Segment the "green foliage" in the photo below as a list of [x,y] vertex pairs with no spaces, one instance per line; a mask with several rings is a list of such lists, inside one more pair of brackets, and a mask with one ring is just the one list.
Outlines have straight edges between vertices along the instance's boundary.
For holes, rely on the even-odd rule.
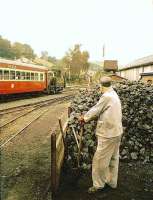
[[5,39],[0,36],[0,57],[4,58],[13,59],[17,58],[18,59],[22,57],[24,57],[30,59],[34,59],[35,57],[34,51],[33,50],[30,45],[26,44],[18,43],[20,42],[15,42],[15,43],[11,45],[11,42],[9,40]]
[[64,56],[62,60],[63,64],[63,65],[67,70],[68,71],[69,71],[70,76],[73,75],[80,75],[82,71],[83,72],[87,72],[89,67],[89,63],[88,61],[89,57],[89,53],[86,51],[81,51],[80,49],[80,45],[78,44],[76,44],[73,49],[69,49],[65,56]]
[[57,61],[56,57],[48,56],[48,61],[55,64],[57,63]]
[[31,45],[26,44],[22,44],[18,42],[17,42],[13,44],[12,47],[12,51],[14,55],[14,58],[18,58],[25,57],[29,59],[33,59],[35,57],[33,49],[29,46]]
[[29,59],[34,59],[35,57],[34,51],[33,50],[30,45],[26,44],[23,44],[23,56]]
[[0,35],[0,57],[11,58],[13,58],[13,53],[11,48],[11,44],[9,40],[5,39],[3,39]]
[[41,53],[41,57],[40,58],[49,62],[54,63],[52,64],[57,64],[57,60],[56,57],[49,56],[48,52],[46,51],[42,51]]

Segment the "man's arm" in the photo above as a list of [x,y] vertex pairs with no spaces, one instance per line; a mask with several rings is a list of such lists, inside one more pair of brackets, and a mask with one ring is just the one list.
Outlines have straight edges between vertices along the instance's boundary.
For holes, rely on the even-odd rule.
[[99,114],[105,111],[108,107],[108,97],[106,96],[102,96],[96,105],[91,108],[84,116],[84,121],[87,122],[99,116]]

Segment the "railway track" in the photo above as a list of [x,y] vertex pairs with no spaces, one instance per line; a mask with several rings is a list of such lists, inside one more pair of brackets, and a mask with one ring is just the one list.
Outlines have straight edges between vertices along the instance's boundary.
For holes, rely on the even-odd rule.
[[[66,91],[61,94],[61,96],[58,95],[54,96],[45,96],[38,101],[30,102],[29,100],[29,103],[24,103],[20,105],[19,106],[17,102],[16,105],[11,107],[0,109],[0,116],[3,115],[19,111],[21,111],[30,107],[35,106],[39,106],[41,104],[47,103],[53,100],[58,101],[58,99],[59,99],[63,97],[68,96],[75,93],[75,90],[70,90],[72,91]],[[51,98],[48,98],[49,97]]]
[[[49,109],[50,105],[57,102],[58,103],[69,100],[74,97],[74,94],[70,94],[68,95],[56,98],[41,102],[33,104],[34,105],[27,105],[23,107],[17,107],[13,108],[10,110],[7,109],[0,114],[4,116],[13,112],[18,112],[22,110],[23,111],[24,109],[24,112],[16,116],[0,125],[0,132],[2,136],[0,137],[2,138],[0,142],[0,148],[3,148],[10,142],[18,135],[21,133],[34,122],[45,114]],[[25,120],[26,122],[26,120],[29,121],[25,123],[21,128],[17,128],[17,130],[15,131],[13,131],[13,127],[17,126],[17,122],[20,123]]]
[[[1,96],[0,97],[0,103],[1,105],[7,103],[11,103],[17,101],[24,100],[22,101],[27,100],[40,98],[44,98],[49,96],[43,93],[33,94],[33,93],[31,94],[26,94],[18,95],[20,94],[14,95],[9,96],[11,97],[5,97],[3,100]],[[75,91],[79,90],[80,86],[80,85],[74,85],[75,86],[71,86],[67,87],[63,92],[62,90],[62,94]],[[49,95],[50,97],[54,97],[56,95],[61,95],[59,94],[55,94],[53,95]],[[87,88],[87,85],[81,85],[81,86],[81,87],[86,88]],[[1,114],[1,109],[0,111],[0,116]]]
[[32,94],[28,93],[24,93],[22,94],[10,95],[4,96],[0,96],[0,103],[6,103],[7,101],[7,103],[23,99],[23,100],[26,99],[35,98],[43,96],[45,96],[45,94],[43,93],[30,93]]
[[1,118],[3,118],[1,117],[8,114],[15,113],[21,111],[25,111],[24,113],[20,114],[19,115],[14,117],[13,119],[9,120],[4,123],[0,125],[0,129],[1,128],[5,126],[19,118],[28,114],[33,111],[42,107],[47,106],[55,102],[61,101],[61,100],[65,99],[69,98],[68,99],[74,96],[73,94],[69,94],[71,95],[67,95],[63,97],[53,98],[55,99],[43,100],[43,101],[30,104],[25,105],[23,106],[19,106],[3,110],[4,111],[0,112]]

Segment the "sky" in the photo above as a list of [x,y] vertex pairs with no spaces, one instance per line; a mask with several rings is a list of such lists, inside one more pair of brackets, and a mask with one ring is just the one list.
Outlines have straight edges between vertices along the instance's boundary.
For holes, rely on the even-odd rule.
[[16,42],[26,43],[30,45],[39,56],[42,51],[48,51],[50,56],[54,56],[58,58],[62,58],[68,50],[69,48],[73,48],[74,44],[81,44],[81,49],[89,51],[90,57],[90,61],[103,61],[103,46],[105,43],[105,59],[117,59],[122,66],[136,59],[153,54],[153,0],[0,0],[0,35],[12,42]]

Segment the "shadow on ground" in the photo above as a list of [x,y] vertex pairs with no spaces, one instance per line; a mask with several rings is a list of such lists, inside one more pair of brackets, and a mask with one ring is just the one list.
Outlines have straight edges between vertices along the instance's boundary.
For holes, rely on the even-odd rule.
[[59,190],[55,199],[58,200],[153,200],[153,166],[152,164],[130,163],[122,163],[120,164],[119,173],[118,188],[114,190],[110,190],[104,193],[102,192],[97,192],[99,193],[92,195],[87,193],[88,188],[92,185],[91,177],[91,173],[87,173],[86,175],[81,176],[81,177],[77,182],[72,176],[70,179],[70,174],[68,173],[63,175],[62,177],[61,184]]

